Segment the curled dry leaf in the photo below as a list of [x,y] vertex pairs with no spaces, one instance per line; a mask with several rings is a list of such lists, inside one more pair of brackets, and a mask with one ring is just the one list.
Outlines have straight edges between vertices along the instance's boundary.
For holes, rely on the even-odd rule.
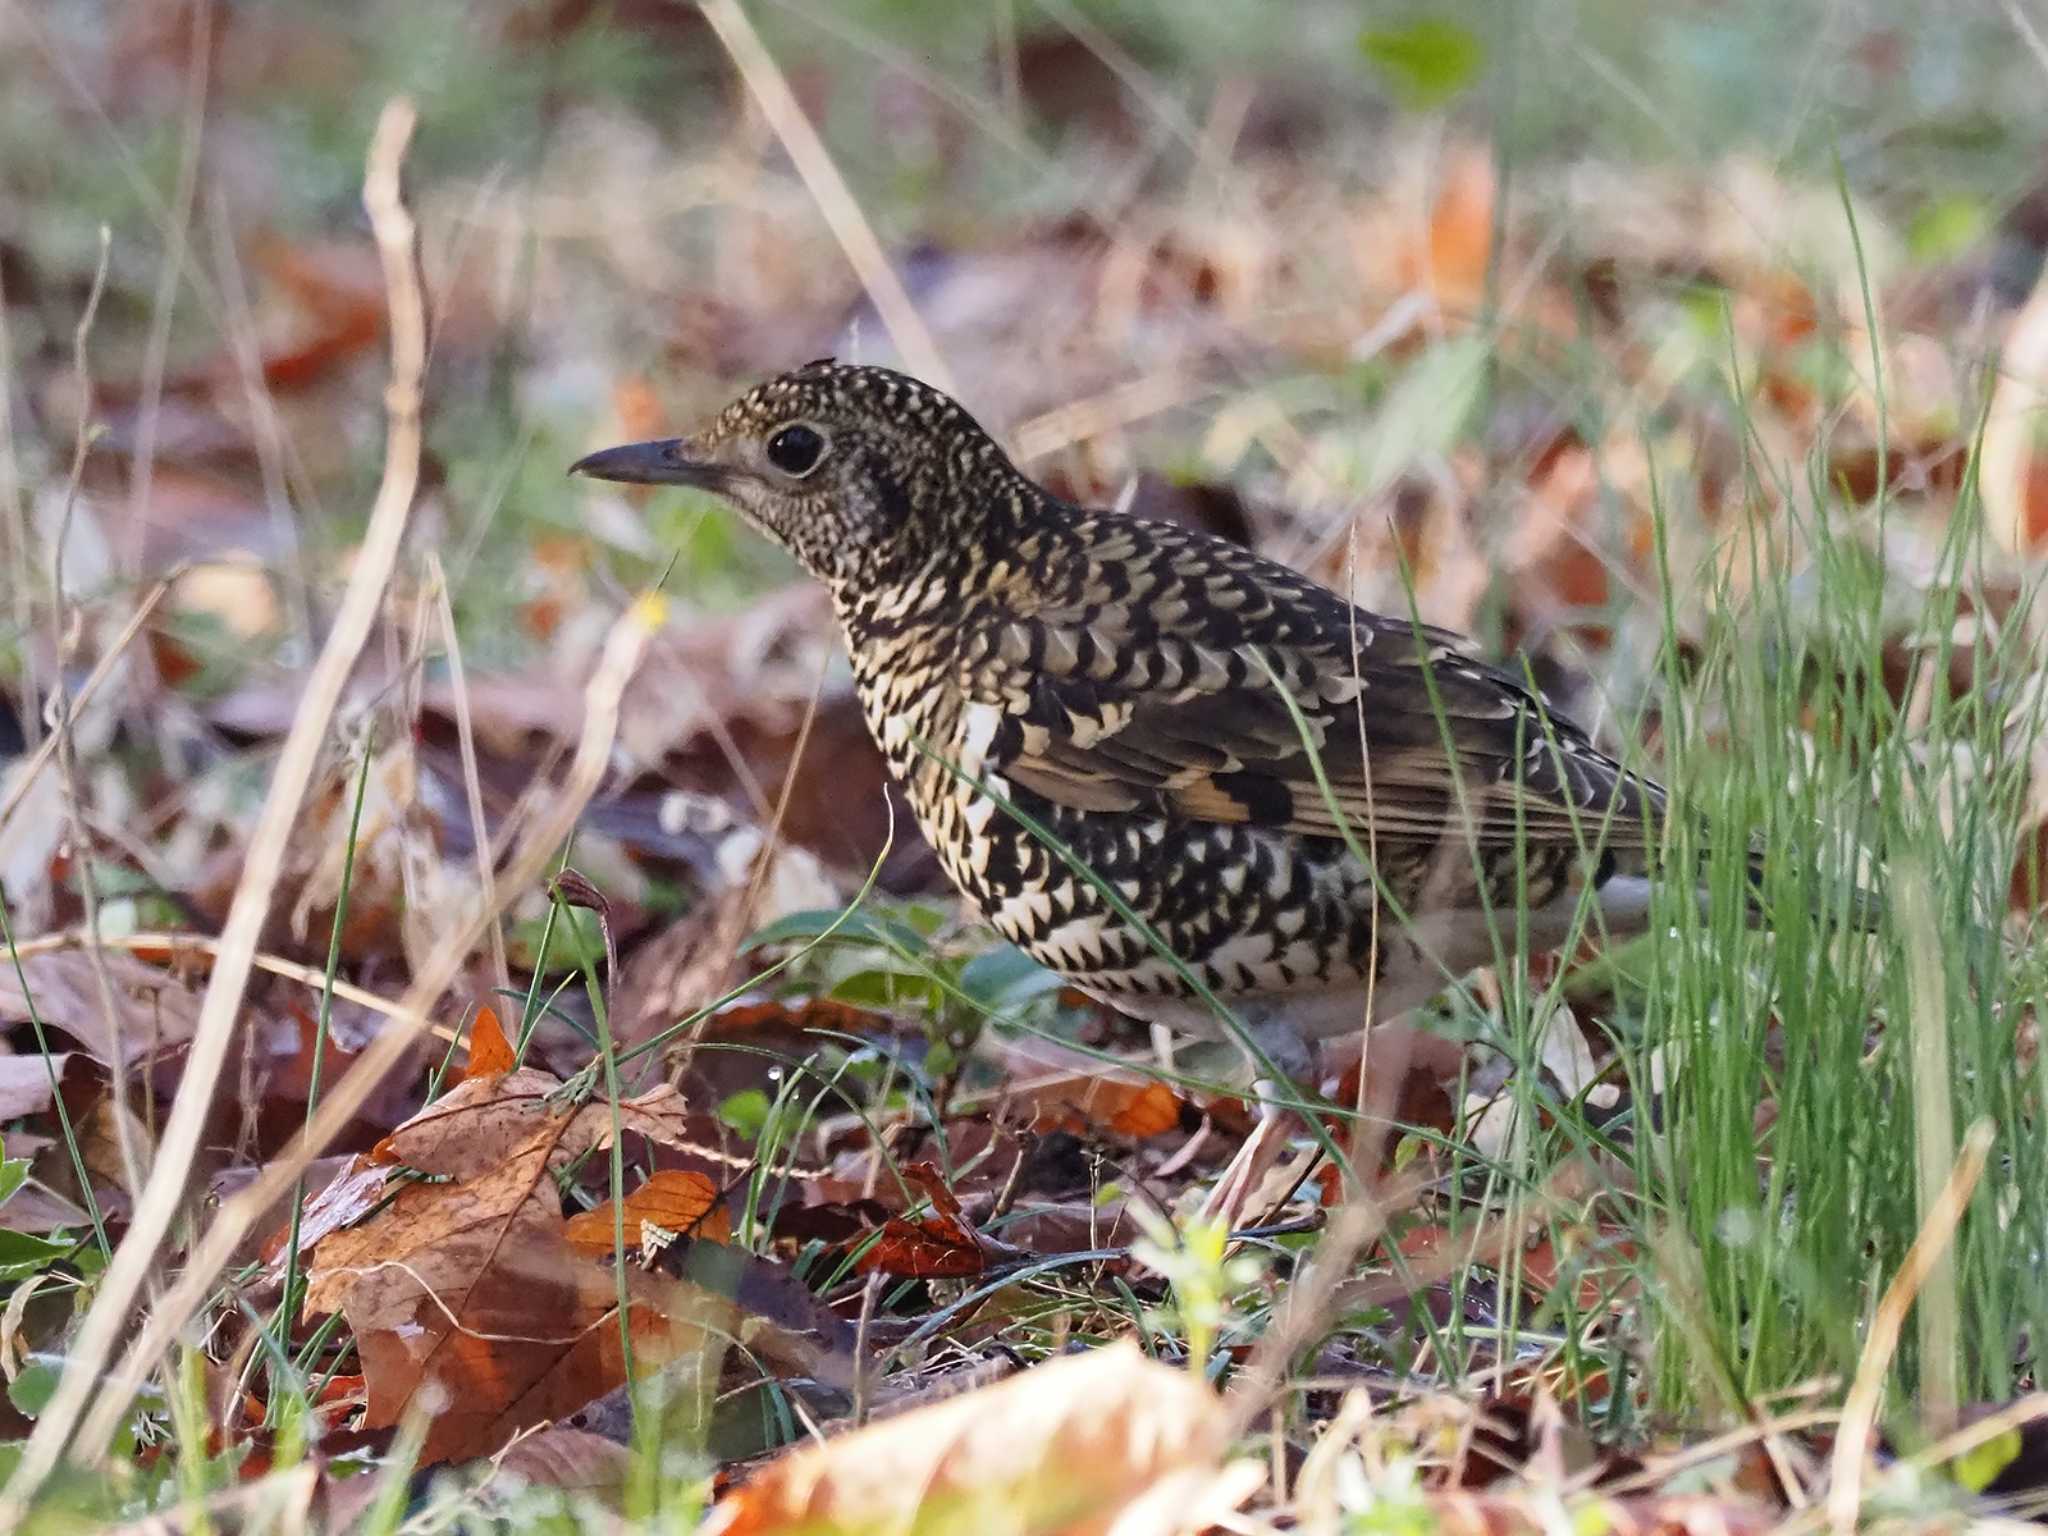
[[[774,1463],[717,1505],[704,1529],[719,1536],[755,1536],[812,1531],[917,1533],[984,1529],[1020,1533],[1165,1533],[1204,1526],[1218,1511],[1200,1493],[1219,1472],[1230,1434],[1221,1401],[1189,1374],[1150,1361],[1130,1342],[1045,1364],[994,1385],[792,1453]],[[1175,1490],[1170,1501],[1147,1497],[1164,1485]],[[1233,1490],[1242,1499],[1253,1490],[1240,1480]]]
[[934,1164],[920,1162],[904,1166],[903,1177],[922,1191],[932,1203],[933,1215],[922,1219],[890,1218],[883,1226],[880,1237],[865,1249],[857,1265],[858,1271],[907,1278],[965,1278],[983,1273],[991,1263],[1024,1256],[1021,1250],[980,1233],[965,1217],[960,1203]]
[[625,1485],[632,1455],[628,1448],[592,1432],[556,1425],[512,1444],[497,1459],[498,1470],[530,1485],[579,1492],[612,1503]]
[[[300,1218],[300,1252],[310,1251],[324,1238],[363,1219],[382,1200],[395,1169],[392,1165],[368,1162],[360,1155],[349,1158],[348,1165],[305,1204]],[[291,1232],[288,1225],[277,1232],[265,1249],[265,1260],[275,1265],[284,1259]]]
[[101,955],[112,988],[117,1016],[111,1026],[100,1001],[92,956],[71,949],[22,957],[19,976],[13,963],[0,965],[0,1025],[28,1021],[32,1016],[73,1039],[101,1062],[125,1064],[164,1052],[191,1039],[196,1022],[200,993],[174,976],[125,953],[110,950]]

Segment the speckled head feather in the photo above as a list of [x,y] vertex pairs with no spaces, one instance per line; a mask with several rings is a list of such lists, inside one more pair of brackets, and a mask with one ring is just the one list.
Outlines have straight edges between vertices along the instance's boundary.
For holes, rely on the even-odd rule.
[[995,442],[956,401],[913,378],[886,368],[840,364],[827,358],[769,379],[729,404],[706,430],[692,436],[592,455],[575,468],[602,477],[693,484],[721,493],[763,532],[789,549],[810,572],[837,589],[902,579],[929,560],[979,508],[1014,497],[1025,483]]

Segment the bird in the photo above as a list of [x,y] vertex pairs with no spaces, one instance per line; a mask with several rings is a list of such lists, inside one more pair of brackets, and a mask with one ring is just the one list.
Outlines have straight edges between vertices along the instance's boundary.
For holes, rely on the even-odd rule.
[[613,482],[694,487],[723,499],[829,589],[866,723],[946,874],[995,931],[1082,992],[1141,1020],[1192,1036],[1235,1040],[1255,1064],[1264,1144],[1218,1181],[1230,1219],[1283,1140],[1281,1079],[1306,1080],[1315,1043],[1400,1016],[1500,955],[1555,950],[1595,923],[1611,936],[1641,933],[1650,922],[1667,791],[1614,757],[1467,638],[1411,617],[1374,615],[1294,569],[1204,531],[1070,503],[1029,478],[957,400],[903,372],[824,359],[758,383],[695,435],[609,447],[576,461],[570,472]]

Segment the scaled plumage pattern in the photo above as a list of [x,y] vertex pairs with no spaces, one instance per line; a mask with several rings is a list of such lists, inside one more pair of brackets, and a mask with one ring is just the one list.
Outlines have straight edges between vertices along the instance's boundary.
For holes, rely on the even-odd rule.
[[1291,569],[1199,531],[1071,505],[1031,482],[953,399],[896,371],[821,361],[758,385],[697,436],[603,450],[575,467],[600,479],[696,485],[724,496],[831,589],[868,724],[949,874],[998,931],[1081,988],[1135,1015],[1204,1035],[1222,1030],[1182,973],[1003,801],[1052,832],[1222,1000],[1295,1043],[1354,1028],[1406,1009],[1518,941],[1537,951],[1564,943],[1588,894],[1610,932],[1642,928],[1665,793],[1598,750],[1586,734],[1447,631],[1367,613]]

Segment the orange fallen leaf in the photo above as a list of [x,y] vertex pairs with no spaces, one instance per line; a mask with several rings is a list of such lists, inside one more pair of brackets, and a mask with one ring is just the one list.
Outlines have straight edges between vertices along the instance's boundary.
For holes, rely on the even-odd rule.
[[2028,550],[2036,550],[2048,537],[2048,456],[2036,453],[2028,461],[2024,483],[2023,506],[2024,536]]
[[1638,1296],[1641,1284],[1632,1269],[1638,1248],[1616,1230],[1572,1229],[1558,1235],[1564,1241],[1562,1254],[1557,1240],[1547,1236],[1525,1251],[1521,1261],[1525,1286],[1541,1296],[1551,1293],[1563,1282],[1575,1285],[1575,1307],[1582,1312],[1610,1311]]
[[1179,1126],[1181,1113],[1181,1100],[1165,1083],[1155,1080],[1145,1085],[1110,1117],[1110,1128],[1118,1134],[1140,1139],[1162,1134]]
[[[711,1180],[702,1173],[684,1170],[658,1170],[624,1197],[624,1235],[629,1253],[642,1244],[641,1222],[650,1222],[663,1230],[720,1242],[730,1237],[730,1216],[717,1204],[718,1190]],[[570,1244],[581,1252],[601,1256],[614,1251],[615,1224],[612,1201],[608,1200],[593,1208],[569,1217],[566,1228]]]
[[1137,1071],[1108,1067],[1042,1041],[1010,1043],[1003,1055],[1012,1081],[1003,1094],[1003,1102],[1030,1110],[1035,1130],[1067,1129],[1072,1131],[1105,1130],[1141,1140],[1179,1128],[1184,1102],[1170,1085]]
[[778,1000],[733,1003],[713,1014],[708,1030],[722,1038],[750,1031],[778,1027],[794,1029],[843,1032],[851,1034],[886,1032],[889,1024],[885,1016],[836,999],[809,996],[793,1004]]
[[1492,161],[1475,150],[1464,150],[1450,157],[1422,239],[1406,252],[1400,266],[1410,285],[1429,292],[1446,315],[1464,317],[1477,313],[1483,298],[1493,251],[1495,183]]
[[486,1005],[479,1008],[470,1030],[467,1077],[501,1077],[514,1069],[517,1063],[514,1051],[501,1026],[493,1009]]
[[987,1268],[987,1260],[971,1230],[950,1230],[938,1222],[918,1222],[893,1217],[883,1224],[880,1236],[863,1251],[857,1265],[858,1273],[917,1279],[966,1278],[981,1274]]
[[664,419],[664,410],[660,397],[651,382],[643,375],[629,375],[618,379],[613,388],[613,406],[619,421],[621,437],[625,440],[636,440],[659,436]]

